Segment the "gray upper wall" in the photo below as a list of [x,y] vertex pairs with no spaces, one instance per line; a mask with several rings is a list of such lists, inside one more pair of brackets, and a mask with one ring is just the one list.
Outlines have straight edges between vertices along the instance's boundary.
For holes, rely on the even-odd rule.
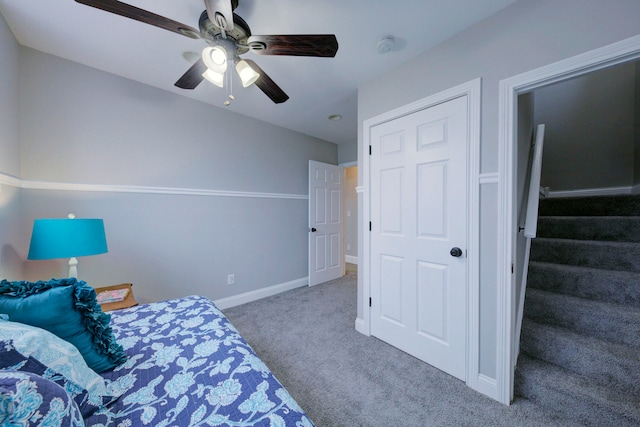
[[0,77],[0,122],[0,171],[17,177],[20,175],[18,114],[19,96],[18,88],[19,54],[19,46],[3,17],[0,14]]
[[633,186],[640,184],[640,64],[636,63],[635,72],[634,103],[634,177]]
[[570,80],[535,90],[533,98],[535,123],[545,123],[545,137],[541,181],[541,185],[555,191],[614,188],[631,188],[634,183],[634,156],[636,63],[629,63],[612,67]]
[[498,163],[498,89],[500,80],[636,35],[640,32],[640,0],[521,0],[436,47],[386,74],[360,87],[358,101],[358,145],[362,142],[362,123],[367,119],[478,77],[482,77],[482,122],[481,173],[496,172]]
[[[19,98],[18,86],[19,64],[19,47],[2,16],[0,14],[0,171],[19,178],[20,172],[18,112]],[[21,245],[23,238],[20,233],[21,201],[21,190],[0,183],[0,277],[21,278],[23,274],[23,267],[22,260],[16,249]]]
[[338,145],[338,156],[339,164],[345,164],[357,162],[357,146],[356,135],[354,135],[354,139],[353,143],[347,143]]
[[311,158],[337,164],[337,145],[158,89],[27,48],[21,48],[20,104],[21,170],[23,179],[66,182],[196,188],[223,190],[307,194],[307,160]]

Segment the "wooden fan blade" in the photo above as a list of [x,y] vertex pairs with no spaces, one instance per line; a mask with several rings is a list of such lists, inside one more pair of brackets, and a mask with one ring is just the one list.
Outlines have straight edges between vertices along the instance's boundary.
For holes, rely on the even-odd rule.
[[272,55],[306,56],[329,57],[334,57],[338,49],[338,43],[335,35],[259,35],[248,37],[248,45],[255,54]]
[[261,75],[255,83],[265,94],[276,104],[282,103],[288,100],[289,96],[258,66],[255,62],[249,59],[244,59],[254,70]]
[[78,3],[93,7],[141,22],[161,28],[192,38],[200,38],[199,31],[189,26],[162,16],[116,0],[74,0]]
[[197,87],[200,83],[204,79],[202,75],[206,70],[207,68],[202,59],[196,61],[174,85],[180,88],[185,89],[193,89]]

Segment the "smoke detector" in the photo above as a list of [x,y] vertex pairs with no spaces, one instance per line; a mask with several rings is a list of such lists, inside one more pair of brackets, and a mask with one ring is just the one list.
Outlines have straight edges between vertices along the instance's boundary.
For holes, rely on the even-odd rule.
[[381,54],[384,54],[392,50],[395,44],[395,38],[392,36],[384,36],[377,44],[377,52]]

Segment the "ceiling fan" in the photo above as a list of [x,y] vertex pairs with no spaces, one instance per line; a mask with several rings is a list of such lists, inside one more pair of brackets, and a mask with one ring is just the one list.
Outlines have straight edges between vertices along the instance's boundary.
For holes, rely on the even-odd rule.
[[[199,30],[162,16],[116,0],[74,0],[79,3],[106,11],[174,32],[187,37],[204,40],[209,46],[204,49],[201,56],[178,80],[174,85],[183,89],[194,89],[205,79],[220,87],[224,86],[225,77],[232,78],[226,71],[230,63],[234,64],[243,86],[247,87],[253,83],[275,103],[285,102],[290,97],[251,59],[242,59],[240,56],[250,51],[260,55],[272,55],[334,57],[338,49],[338,43],[335,35],[252,35],[248,24],[239,16],[233,12],[238,5],[238,0],[204,0],[206,9],[201,14],[199,20]],[[224,105],[230,105],[227,100]]]

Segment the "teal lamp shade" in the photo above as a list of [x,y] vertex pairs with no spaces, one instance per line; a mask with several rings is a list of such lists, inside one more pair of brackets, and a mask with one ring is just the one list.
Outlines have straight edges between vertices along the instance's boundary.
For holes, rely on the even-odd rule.
[[70,268],[70,277],[77,277],[75,266],[77,262],[76,257],[95,255],[108,252],[103,219],[74,219],[35,219],[28,256],[28,260],[43,260],[63,258],[71,258],[69,262]]

